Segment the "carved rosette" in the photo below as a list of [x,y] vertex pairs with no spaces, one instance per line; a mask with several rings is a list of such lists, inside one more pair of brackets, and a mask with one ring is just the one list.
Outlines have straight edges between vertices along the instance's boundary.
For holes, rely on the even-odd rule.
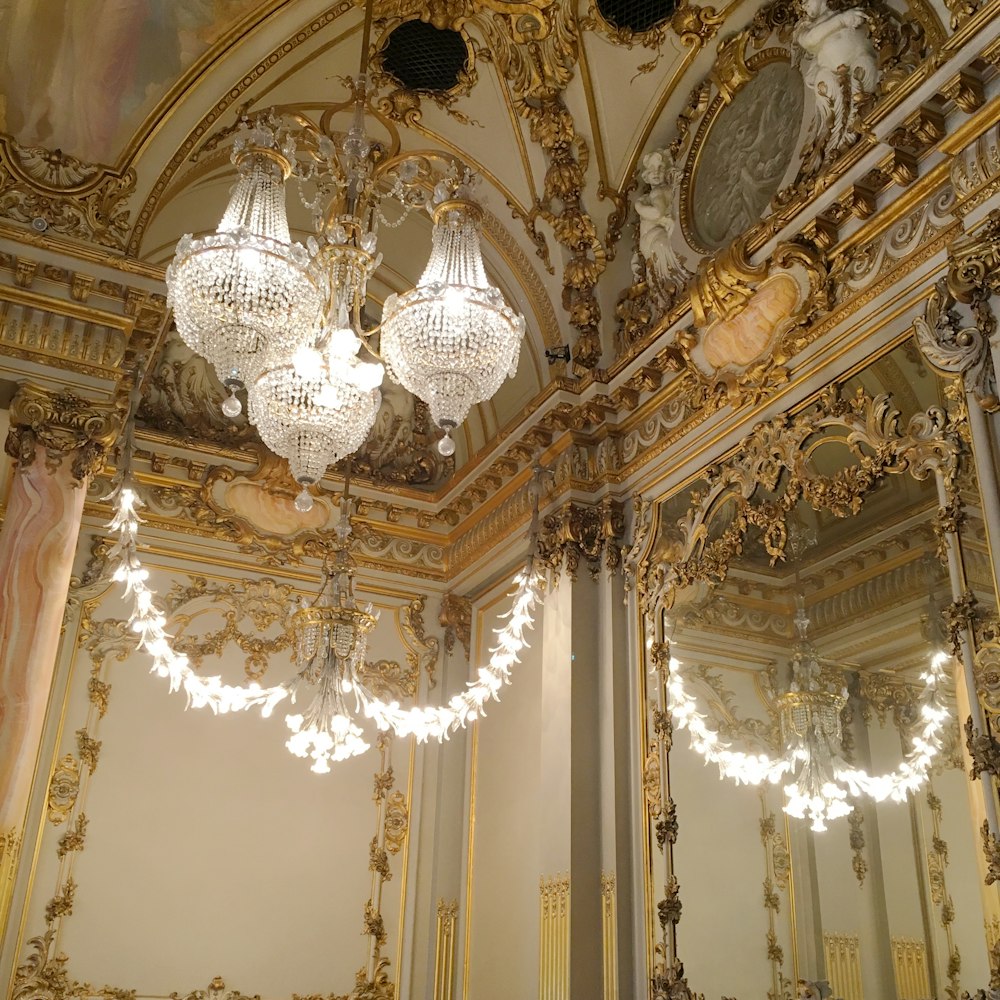
[[78,485],[102,469],[109,450],[121,431],[123,422],[121,413],[115,406],[82,399],[66,389],[53,393],[29,383],[21,383],[10,405],[10,426],[5,445],[6,452],[17,461],[20,468],[28,468],[35,461],[38,445],[44,449],[46,469],[53,472],[60,467],[64,459],[70,456],[72,477]]
[[80,771],[78,761],[70,754],[66,754],[57,762],[50,779],[47,800],[47,818],[52,824],[59,825],[66,821],[76,802],[80,786]]

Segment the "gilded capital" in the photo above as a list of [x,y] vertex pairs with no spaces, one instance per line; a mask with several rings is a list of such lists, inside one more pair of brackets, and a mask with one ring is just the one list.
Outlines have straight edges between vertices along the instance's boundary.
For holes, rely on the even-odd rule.
[[608,569],[613,573],[621,563],[621,544],[624,534],[624,511],[620,502],[606,498],[594,506],[569,502],[544,518],[539,534],[538,545],[539,556],[558,572],[565,568],[570,578],[575,579],[581,558],[586,558],[592,576],[596,577],[600,569],[602,556]]
[[70,457],[72,478],[79,484],[102,468],[108,451],[120,433],[123,421],[121,412],[111,403],[101,403],[79,397],[67,389],[52,392],[29,383],[21,383],[10,404],[10,425],[4,449],[24,469],[35,461],[38,444],[44,448],[46,468],[53,472],[60,467],[65,458]]

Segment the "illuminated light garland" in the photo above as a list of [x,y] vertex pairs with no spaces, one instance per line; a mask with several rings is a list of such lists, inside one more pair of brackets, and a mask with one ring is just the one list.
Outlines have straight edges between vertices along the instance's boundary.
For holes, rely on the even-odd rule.
[[783,811],[799,818],[810,818],[813,831],[826,830],[825,822],[850,813],[849,797],[868,796],[876,801],[902,801],[925,782],[934,759],[941,749],[941,731],[949,713],[941,701],[939,689],[949,657],[940,651],[932,657],[929,668],[920,675],[924,686],[920,709],[921,728],[912,738],[912,746],[899,767],[890,773],[873,776],[863,770],[833,763],[830,779],[815,791],[802,786],[802,772],[808,756],[797,748],[777,760],[764,753],[754,754],[731,750],[728,743],[705,724],[705,716],[698,711],[695,700],[684,686],[680,661],[670,658],[667,686],[668,707],[678,728],[689,730],[690,746],[708,762],[717,765],[721,776],[741,784],[758,785],[766,781],[775,785],[788,773],[799,777],[783,787],[787,801]]
[[[124,435],[123,460],[110,494],[104,498],[114,504],[114,516],[106,526],[118,536],[108,555],[114,581],[124,584],[124,596],[133,600],[128,624],[138,638],[138,647],[152,657],[151,672],[170,681],[170,692],[184,691],[188,707],[208,707],[216,714],[259,708],[265,718],[288,696],[295,701],[295,688],[301,678],[267,688],[253,682],[244,686],[226,685],[219,676],[202,676],[193,670],[187,656],[174,651],[155,592],[147,585],[149,574],[140,562],[136,539],[142,520],[137,511],[143,505],[131,474],[131,419]],[[393,729],[400,735],[414,735],[420,743],[432,737],[439,740],[483,715],[486,702],[499,699],[500,690],[511,681],[510,671],[527,643],[524,632],[534,626],[534,610],[542,595],[543,579],[532,554],[524,568],[515,575],[512,607],[504,616],[506,624],[495,631],[497,638],[487,665],[478,669],[477,677],[443,706],[403,709],[398,702],[386,703],[370,695],[360,683],[353,688],[364,714],[381,730]],[[346,716],[347,730],[327,743],[321,734],[317,739],[302,715],[290,715],[285,719],[293,734],[286,745],[298,756],[311,756],[315,762],[313,771],[327,773],[329,760],[339,760],[367,749],[357,726]]]

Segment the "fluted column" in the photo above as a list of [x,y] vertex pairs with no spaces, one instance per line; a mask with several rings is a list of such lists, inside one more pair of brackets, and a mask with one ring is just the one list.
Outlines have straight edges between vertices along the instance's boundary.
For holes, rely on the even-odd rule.
[[91,402],[66,391],[54,393],[23,383],[12,400],[6,450],[17,463],[0,537],[0,853],[0,931],[5,924],[28,801],[37,762],[73,562],[79,534],[87,478],[102,467],[106,453],[120,429],[120,417],[110,405]]

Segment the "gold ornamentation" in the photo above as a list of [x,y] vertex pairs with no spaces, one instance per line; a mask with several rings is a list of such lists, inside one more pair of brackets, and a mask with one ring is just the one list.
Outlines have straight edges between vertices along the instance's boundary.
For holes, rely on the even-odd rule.
[[855,806],[848,817],[849,831],[849,841],[852,853],[852,867],[859,885],[863,886],[868,867],[864,856],[865,840],[863,830],[863,815],[859,807]]
[[[218,656],[232,642],[246,655],[244,670],[249,679],[258,680],[266,674],[271,656],[289,647],[291,638],[283,628],[291,613],[294,596],[293,589],[270,578],[245,581],[242,585],[210,583],[203,577],[193,577],[190,585],[183,587],[177,582],[165,597],[165,606],[176,634],[173,643],[174,651],[187,655],[195,668],[200,667],[205,656]],[[197,609],[182,613],[180,609],[206,602],[229,610],[218,610],[225,620],[224,627],[197,637],[184,634],[198,613]],[[246,618],[254,624],[252,631],[244,632],[238,626]],[[267,638],[262,634],[276,626],[283,627],[278,635]]]
[[440,651],[440,639],[427,634],[424,619],[424,613],[427,599],[424,594],[414,598],[399,610],[399,622],[406,651],[406,659],[416,679],[420,676],[421,671],[426,671],[430,688],[436,685],[436,669]]
[[563,305],[578,336],[573,349],[574,370],[580,375],[597,366],[601,356],[600,326],[601,310],[594,289],[606,266],[606,251],[597,234],[597,227],[583,205],[582,194],[590,156],[585,139],[577,132],[572,116],[561,95],[572,77],[579,54],[579,26],[571,4],[553,4],[525,18],[520,33],[510,32],[511,19],[497,13],[479,22],[488,38],[496,67],[513,86],[515,110],[530,123],[531,139],[541,147],[547,163],[542,195],[530,212],[526,220],[538,243],[537,219],[547,222],[557,242],[570,253],[563,270]]
[[86,766],[91,776],[95,772],[103,742],[93,739],[84,727],[76,731],[78,755],[81,763]]
[[466,660],[470,657],[472,605],[471,599],[450,593],[442,596],[438,622],[444,629],[444,641],[446,653],[451,654],[457,640],[463,648]]
[[975,627],[977,598],[971,590],[967,589],[961,596],[957,598],[944,609],[943,615],[947,629],[953,655],[959,656],[963,638]]
[[949,268],[947,278],[948,289],[957,301],[973,305],[978,301],[1000,293],[1000,209],[994,209],[988,216],[984,226],[972,236],[953,243],[949,248]]
[[[950,168],[950,177],[956,200],[955,214],[963,217],[986,202],[1000,190],[1000,124],[996,124],[955,155]],[[935,141],[941,137],[936,135]]]
[[124,250],[128,234],[130,214],[127,204],[135,190],[136,176],[134,168],[121,173],[98,165],[86,163],[59,150],[23,146],[10,136],[0,135],[0,215],[22,223],[30,223],[37,218],[43,218],[51,231],[118,250]]
[[744,308],[751,298],[754,290],[752,283],[759,281],[767,275],[768,267],[766,263],[755,265],[750,263],[747,253],[747,243],[745,238],[738,238],[730,246],[710,257],[706,258],[700,263],[690,290],[692,312],[696,326],[705,327],[712,318],[729,319]]
[[50,779],[47,797],[47,818],[53,825],[59,825],[66,821],[72,811],[79,793],[80,781],[80,773],[78,761],[70,754],[66,754],[57,762]]
[[987,872],[985,878],[985,884],[989,885],[1000,882],[1000,842],[990,831],[988,820],[984,821],[981,830],[982,843],[987,865]]
[[935,285],[925,307],[924,315],[915,319],[913,325],[916,341],[925,359],[941,375],[961,378],[963,386],[983,409],[994,413],[1000,408],[989,340],[991,331],[978,321],[963,326],[961,317],[954,307],[957,303],[946,279],[941,279]]
[[405,844],[409,828],[409,814],[405,796],[401,791],[397,790],[389,796],[386,803],[385,824],[385,845],[388,852],[394,855],[399,853]]
[[88,699],[93,706],[97,709],[99,719],[103,718],[107,711],[111,685],[101,680],[96,674],[92,674],[88,680]]
[[58,919],[72,913],[75,894],[77,886],[72,877],[68,877],[63,885],[62,890],[54,895],[45,906],[45,922],[50,925]]
[[458,908],[457,900],[449,902],[440,898],[437,908],[437,917],[433,1000],[452,1000],[453,994],[456,941],[456,931]]
[[[731,558],[742,550],[748,530],[759,528],[762,546],[773,564],[784,557],[788,535],[787,512],[801,499],[836,516],[847,516],[860,510],[866,495],[888,476],[909,473],[920,479],[938,473],[950,495],[954,488],[961,445],[944,412],[936,407],[918,413],[902,428],[899,415],[885,395],[871,397],[860,391],[853,398],[843,399],[835,387],[823,395],[814,408],[758,425],[741,443],[731,460],[706,472],[708,488],[694,495],[688,513],[676,523],[681,545],[671,559],[652,568],[647,588],[653,601],[670,609],[678,587],[726,579]],[[819,434],[840,429],[855,457],[855,463],[827,476],[817,468],[815,454],[821,447]],[[709,531],[718,510],[728,509],[733,516],[712,538]],[[778,493],[777,497],[765,499],[757,490]],[[647,598],[647,613],[653,608]]]
[[366,661],[358,672],[368,690],[376,697],[383,700],[410,698],[416,695],[419,678],[419,671],[411,667],[404,669],[400,662],[384,659],[376,661]]
[[26,382],[21,383],[10,405],[10,426],[5,445],[6,452],[18,462],[19,467],[26,468],[34,462],[38,445],[45,449],[46,468],[53,472],[61,466],[64,457],[71,455],[71,474],[78,484],[102,470],[109,449],[121,430],[123,416],[111,405],[82,399],[65,388],[54,393]]
[[1000,778],[1000,743],[989,733],[979,733],[974,727],[971,714],[965,722],[964,729],[966,737],[966,745],[971,761],[970,779],[975,780],[983,774],[989,774]]
[[570,579],[575,579],[582,558],[586,558],[591,575],[595,578],[601,569],[602,554],[606,568],[614,573],[621,563],[621,541],[624,535],[624,514],[622,505],[617,501],[605,499],[595,506],[585,506],[570,502],[544,518],[540,530],[538,544],[539,557],[558,572],[565,570]]
[[649,749],[645,758],[642,774],[642,782],[648,813],[651,818],[658,818],[662,811],[660,753],[659,744],[655,740],[650,742]]
[[75,822],[59,839],[57,850],[57,856],[61,859],[68,853],[82,850],[85,840],[88,821],[86,815],[81,812],[77,817]]

